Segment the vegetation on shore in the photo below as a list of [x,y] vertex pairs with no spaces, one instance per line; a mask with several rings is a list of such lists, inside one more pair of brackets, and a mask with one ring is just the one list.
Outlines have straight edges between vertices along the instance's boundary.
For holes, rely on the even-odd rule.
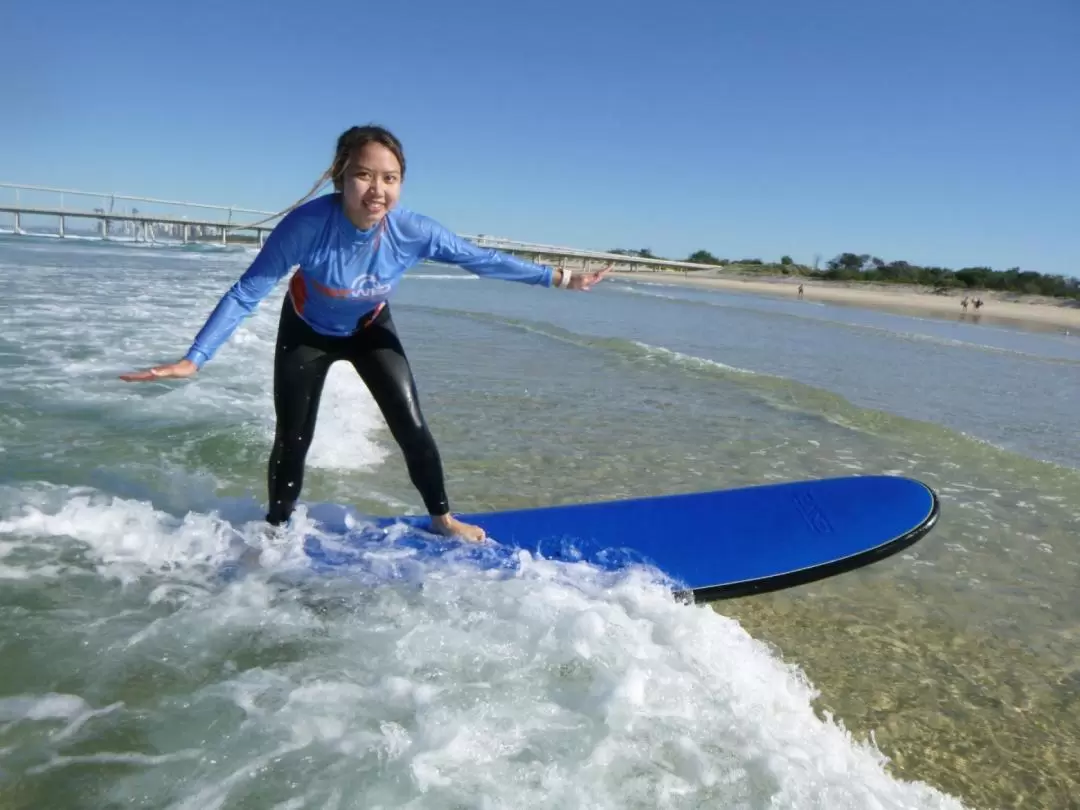
[[[967,267],[956,270],[942,267],[920,266],[900,260],[887,262],[869,254],[843,253],[828,261],[823,269],[818,262],[812,267],[795,263],[789,256],[784,256],[777,262],[766,262],[756,258],[732,260],[719,258],[705,250],[697,250],[681,261],[723,267],[733,270],[797,276],[809,279],[890,283],[927,286],[941,292],[952,290],[988,290],[1080,300],[1080,278],[1043,274],[1033,271],[1023,271],[1018,267],[998,271],[988,267]],[[662,259],[647,249],[635,250],[617,249],[610,252],[623,255]]]

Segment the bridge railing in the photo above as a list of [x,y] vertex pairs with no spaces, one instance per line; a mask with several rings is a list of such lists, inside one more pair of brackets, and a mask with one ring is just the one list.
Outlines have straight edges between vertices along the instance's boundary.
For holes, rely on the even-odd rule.
[[[198,221],[212,221],[223,226],[232,226],[273,216],[274,212],[235,206],[228,206],[123,194],[0,182],[0,204],[19,206],[40,210],[46,209],[62,212],[110,215],[118,219],[128,216],[161,216],[165,218]],[[217,217],[209,212],[218,212]]]
[[[259,245],[278,219],[273,212],[239,206],[227,206],[143,196],[3,182],[0,186],[0,229],[23,233],[156,242],[189,241],[235,242]],[[251,229],[243,226],[267,219],[261,228]]]
[[[230,241],[260,244],[278,219],[275,212],[248,208],[102,192],[0,182],[0,229],[35,232],[40,228],[59,236],[78,234],[93,237],[144,240],[197,240]],[[672,269],[693,270],[712,269],[711,265],[521,241],[496,236],[461,234],[465,238],[481,246],[509,252],[543,262],[590,267],[598,263],[613,263],[620,269]],[[244,225],[266,219],[271,218],[258,229],[245,229]],[[82,226],[70,225],[70,218],[76,218]]]

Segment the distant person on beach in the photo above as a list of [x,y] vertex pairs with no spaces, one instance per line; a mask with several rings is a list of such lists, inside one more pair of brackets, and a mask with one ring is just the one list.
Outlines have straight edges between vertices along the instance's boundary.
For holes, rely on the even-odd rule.
[[802,299],[804,295],[804,289],[803,284],[798,285],[797,296],[800,299]]
[[967,296],[962,299],[961,304],[962,309],[965,313],[967,311],[969,304],[969,300]]
[[[411,369],[391,316],[388,300],[407,269],[428,259],[457,265],[477,275],[546,287],[588,291],[611,270],[610,264],[598,272],[575,274],[566,269],[538,265],[495,250],[482,249],[456,235],[432,219],[398,206],[406,163],[399,139],[379,126],[352,127],[338,138],[334,161],[308,194],[286,212],[251,265],[219,302],[182,360],[120,376],[128,382],[191,377],[205,364],[291,269],[296,267],[281,309],[274,360],[275,438],[268,465],[269,509],[265,519],[274,526],[288,522],[300,495],[307,453],[313,436],[321,392],[330,365],[338,360],[349,360],[369,388],[405,458],[411,481],[421,494],[435,532],[472,541],[484,540],[484,530],[456,519],[450,512],[439,451],[422,413]],[[333,182],[334,192],[310,199],[328,181]]]

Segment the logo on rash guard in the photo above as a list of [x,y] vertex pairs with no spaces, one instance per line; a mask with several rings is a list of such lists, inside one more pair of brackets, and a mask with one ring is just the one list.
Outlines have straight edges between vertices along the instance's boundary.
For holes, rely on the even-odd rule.
[[307,279],[315,290],[322,295],[332,298],[346,299],[353,298],[368,298],[386,295],[392,291],[392,284],[381,282],[376,276],[368,274],[357,278],[349,288],[340,288],[330,287],[312,279]]
[[374,275],[367,274],[357,278],[353,283],[351,287],[352,296],[357,297],[373,297],[386,295],[390,293],[392,286],[388,283],[382,282]]

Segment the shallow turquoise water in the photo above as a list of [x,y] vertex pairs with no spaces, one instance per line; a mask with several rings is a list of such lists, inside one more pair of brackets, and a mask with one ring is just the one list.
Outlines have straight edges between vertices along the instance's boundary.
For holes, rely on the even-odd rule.
[[[247,253],[0,238],[0,272],[11,290],[0,309],[0,646],[0,793],[11,806],[277,807],[700,807],[948,807],[938,788],[974,806],[1067,807],[1080,769],[1080,720],[1075,700],[1080,609],[1071,597],[1078,577],[1080,340],[741,295],[610,282],[586,296],[478,280],[441,266],[417,268],[393,306],[445,464],[455,510],[506,508],[864,472],[913,474],[936,487],[944,500],[941,526],[909,553],[821,584],[706,609],[677,605],[641,574],[604,588],[583,568],[532,561],[518,578],[495,582],[465,568],[433,571],[423,587],[366,587],[305,577],[298,532],[268,538],[257,523],[274,414],[268,386],[280,288],[195,381],[124,386],[117,373],[181,356],[215,302],[251,258]],[[305,496],[385,515],[421,509],[375,405],[349,368],[331,371],[311,456]],[[239,538],[262,548],[262,573],[225,588],[212,575]]]

